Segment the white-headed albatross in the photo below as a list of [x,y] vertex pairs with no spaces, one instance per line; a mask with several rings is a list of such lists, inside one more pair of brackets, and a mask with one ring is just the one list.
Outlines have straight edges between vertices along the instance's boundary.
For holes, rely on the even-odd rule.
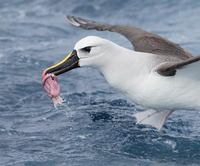
[[127,49],[116,44],[111,41],[95,36],[89,36],[84,38],[77,42],[73,50],[67,57],[57,64],[47,68],[46,72],[58,75],[68,71],[77,67],[89,66],[97,68],[104,76],[110,85],[126,94],[131,99],[136,103],[148,109],[145,111],[134,114],[138,123],[150,125],[160,130],[171,113],[176,110],[185,109],[200,109],[200,57],[195,57],[191,54],[176,44],[155,34],[147,32],[139,28],[120,25],[115,25],[103,24],[77,17],[71,16],[67,16],[68,21],[73,25],[85,29],[95,29],[99,31],[108,31],[120,33],[126,37],[132,44],[134,46],[134,50]]

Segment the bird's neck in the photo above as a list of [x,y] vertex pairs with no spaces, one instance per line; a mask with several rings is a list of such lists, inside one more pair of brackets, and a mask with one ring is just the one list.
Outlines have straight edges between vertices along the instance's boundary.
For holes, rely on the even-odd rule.
[[109,84],[115,88],[125,92],[129,91],[129,87],[130,89],[130,86],[133,91],[133,87],[137,89],[137,87],[140,81],[142,81],[147,74],[149,70],[147,66],[145,55],[144,56],[139,53],[125,48],[119,47],[120,48],[115,48],[115,50],[111,53],[115,55],[106,56],[107,59],[105,65],[100,66],[99,69],[102,73]]
[[[103,74],[111,76],[114,75],[118,76],[121,75],[125,75],[133,77],[136,77],[140,75],[145,75],[143,74],[147,73],[152,69],[151,65],[152,57],[151,55],[147,53],[137,52],[117,45],[111,50],[105,50],[107,51],[103,53],[106,54],[102,60],[102,65],[100,65],[98,66],[100,70]],[[127,73],[131,73],[131,75],[127,75]]]

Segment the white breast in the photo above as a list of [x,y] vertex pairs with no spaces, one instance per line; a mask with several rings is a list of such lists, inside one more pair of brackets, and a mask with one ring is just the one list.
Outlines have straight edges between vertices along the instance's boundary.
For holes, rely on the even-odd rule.
[[[159,109],[195,109],[200,108],[200,85],[198,81],[193,80],[185,78],[177,77],[163,77],[159,75],[156,73],[151,73],[150,75],[145,78],[144,79],[138,86],[138,90],[134,92],[130,89],[129,94],[131,98],[135,96],[136,93],[140,97],[137,97],[133,100],[137,100],[138,103],[144,105],[148,107]],[[132,94],[135,93],[134,95]]]
[[[151,66],[149,65],[154,65],[151,61],[151,59],[148,59],[148,53],[147,57],[142,59],[140,58],[136,59],[137,55],[132,55],[127,59],[125,57],[116,59],[110,66],[103,70],[103,73],[106,79],[112,86],[128,95],[133,101],[145,107],[159,109],[187,109],[200,108],[200,86],[199,81],[192,80],[188,78],[176,76],[172,77],[164,77],[150,70]],[[145,57],[144,53],[141,57]]]

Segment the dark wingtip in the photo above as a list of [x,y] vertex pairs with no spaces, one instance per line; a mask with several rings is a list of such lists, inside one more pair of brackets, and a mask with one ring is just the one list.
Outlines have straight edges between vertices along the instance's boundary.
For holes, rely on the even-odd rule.
[[80,27],[80,24],[76,17],[68,15],[67,14],[66,18],[69,23],[77,27]]
[[67,16],[66,17],[67,21],[71,24],[77,27],[88,28],[88,26],[90,26],[96,22],[89,20],[79,17],[75,16],[71,16],[69,15]]

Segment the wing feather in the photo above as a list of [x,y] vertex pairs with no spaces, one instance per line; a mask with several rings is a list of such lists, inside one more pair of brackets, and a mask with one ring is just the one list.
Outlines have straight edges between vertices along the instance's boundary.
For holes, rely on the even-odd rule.
[[113,25],[100,23],[93,21],[81,18],[82,17],[68,16],[67,15],[67,20],[73,25],[77,27],[81,27],[81,28],[89,30],[94,29],[100,31],[107,31],[116,32],[124,36],[131,42],[133,46],[136,51],[151,53],[159,55],[176,56],[178,59],[185,60],[190,58],[193,57],[192,54],[187,51],[179,46],[179,45],[172,42],[156,34],[151,33],[139,28],[121,25]]
[[200,79],[200,56],[197,56],[184,61],[178,62],[165,62],[159,65],[156,70],[160,75],[165,76],[174,76],[178,73],[176,72],[182,73],[188,76],[194,76]]

